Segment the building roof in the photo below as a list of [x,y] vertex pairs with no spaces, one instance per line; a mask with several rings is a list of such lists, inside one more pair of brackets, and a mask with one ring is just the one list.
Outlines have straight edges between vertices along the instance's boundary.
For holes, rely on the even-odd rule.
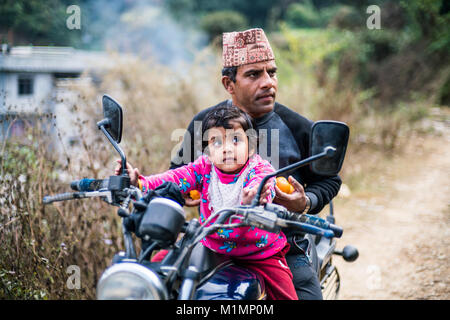
[[19,46],[13,47],[9,50],[0,53],[0,71],[7,72],[34,72],[57,73],[81,73],[87,69],[95,69],[107,67],[108,61],[105,52],[98,52],[79,50],[69,47],[51,47],[29,46]]

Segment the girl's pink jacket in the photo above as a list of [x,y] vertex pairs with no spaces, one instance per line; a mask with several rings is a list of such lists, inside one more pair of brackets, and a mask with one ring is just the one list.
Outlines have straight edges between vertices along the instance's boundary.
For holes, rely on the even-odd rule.
[[[211,170],[215,170],[221,183],[226,184],[232,184],[236,182],[242,173],[246,172],[246,176],[243,183],[243,187],[256,188],[266,174],[274,172],[274,169],[267,160],[263,160],[258,154],[254,154],[247,162],[238,174],[226,174],[222,172],[214,166],[205,154],[193,162],[181,167],[159,174],[145,177],[141,175],[139,178],[144,192],[149,189],[154,189],[166,181],[170,181],[178,184],[182,193],[187,194],[192,190],[197,190],[201,193],[200,212],[200,223],[203,225],[207,218],[212,214],[213,210],[219,210],[222,208],[211,208],[210,203],[209,190],[211,174]],[[286,244],[286,237],[282,232],[278,233],[273,233],[249,226],[229,229],[220,229],[215,233],[203,238],[202,243],[213,251],[243,259],[256,260],[267,258],[282,250]],[[270,203],[275,194],[274,186],[275,179],[270,180],[271,186],[271,195],[267,199]],[[230,223],[239,222],[239,219],[233,219]],[[214,218],[208,225],[212,224],[215,220]],[[249,165],[251,170],[246,170]]]

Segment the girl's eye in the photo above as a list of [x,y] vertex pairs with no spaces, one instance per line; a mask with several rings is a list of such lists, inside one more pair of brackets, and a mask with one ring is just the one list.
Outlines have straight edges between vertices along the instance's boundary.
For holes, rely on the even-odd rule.
[[240,137],[236,136],[234,136],[233,139],[233,143],[237,143],[241,141]]

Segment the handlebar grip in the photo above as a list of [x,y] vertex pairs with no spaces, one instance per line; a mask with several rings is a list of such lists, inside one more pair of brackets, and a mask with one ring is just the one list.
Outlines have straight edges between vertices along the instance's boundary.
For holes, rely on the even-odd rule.
[[288,211],[287,209],[279,205],[271,203],[272,204],[266,204],[265,209],[276,214],[278,218],[290,221],[290,225],[296,225],[302,228],[303,231],[309,233],[314,234],[323,235],[328,238],[335,237],[340,238],[343,233],[343,229],[338,226],[333,224],[326,220],[316,216],[305,214],[300,214],[293,212]]
[[79,189],[79,185],[82,180],[75,180],[70,183],[70,188],[73,190],[78,191],[82,191]]
[[336,225],[330,223],[329,225],[329,229],[332,230],[335,236],[335,237],[339,238],[341,237],[343,233],[343,229],[340,227]]
[[[323,229],[329,230],[333,232],[334,237],[340,238],[343,233],[343,229],[337,225],[333,224],[322,218],[306,214],[299,215],[295,213],[290,212],[286,210],[282,215],[278,214],[279,217],[292,221],[298,221],[310,225]],[[327,234],[331,236],[331,233]]]
[[70,185],[71,189],[77,191],[84,191],[82,192],[91,191],[96,191],[102,188],[102,187],[106,187],[105,182],[106,180],[98,179],[84,178],[84,179],[72,181]]
[[78,194],[76,193],[61,193],[63,194],[59,194],[52,196],[45,196],[43,199],[43,203],[46,204],[52,203],[52,202],[69,200],[77,198]]
[[321,235],[327,238],[332,238],[335,236],[333,231],[331,230],[325,229],[311,225],[306,223],[296,222],[289,223],[293,226],[297,226],[303,231],[312,234]]
[[327,221],[319,217],[311,215],[305,214],[301,214],[299,217],[300,221],[306,223],[316,226],[320,228],[329,229],[330,227],[330,223]]

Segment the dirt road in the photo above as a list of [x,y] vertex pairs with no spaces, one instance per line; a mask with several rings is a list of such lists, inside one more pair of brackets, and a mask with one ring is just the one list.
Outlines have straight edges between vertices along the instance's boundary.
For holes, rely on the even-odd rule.
[[450,299],[450,131],[448,118],[444,122],[435,122],[439,126],[440,134],[417,138],[405,148],[401,155],[388,161],[384,172],[380,172],[373,180],[373,188],[368,192],[354,192],[349,196],[336,199],[336,214],[337,224],[344,227],[344,235],[338,242],[338,250],[346,244],[351,244],[357,247],[360,254],[358,260],[349,264],[339,257],[334,259],[341,276],[341,288],[340,299]]

